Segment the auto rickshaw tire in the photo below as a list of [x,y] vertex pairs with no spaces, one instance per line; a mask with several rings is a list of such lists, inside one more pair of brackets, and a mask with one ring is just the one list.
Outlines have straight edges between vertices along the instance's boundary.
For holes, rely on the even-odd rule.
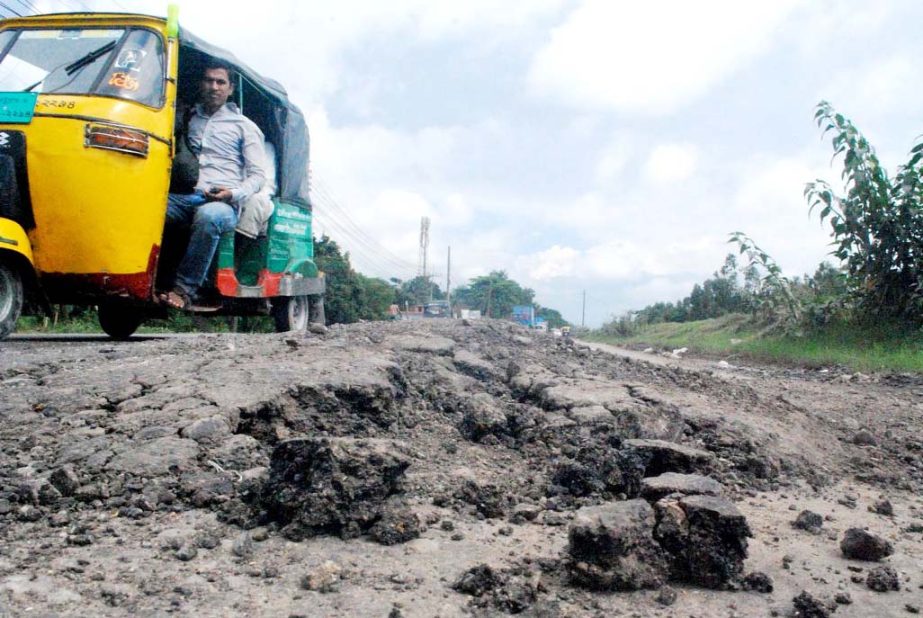
[[316,324],[326,325],[324,299],[324,295],[311,296],[309,300],[309,323]]
[[118,340],[126,340],[130,338],[144,321],[144,316],[132,307],[118,303],[109,302],[98,305],[98,321],[103,331],[112,338]]
[[4,339],[12,333],[22,310],[24,295],[21,273],[16,266],[4,260],[0,260],[0,340]]
[[278,297],[273,299],[271,312],[274,320],[276,332],[303,331],[307,329],[309,314],[309,300],[307,296],[291,296],[289,297]]

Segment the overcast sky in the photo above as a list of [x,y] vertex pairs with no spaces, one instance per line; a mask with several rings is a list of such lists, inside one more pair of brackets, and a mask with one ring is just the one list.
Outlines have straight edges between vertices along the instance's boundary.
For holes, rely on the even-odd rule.
[[[452,246],[452,284],[498,269],[536,291],[537,303],[561,310],[567,320],[580,324],[582,291],[587,294],[586,325],[598,326],[610,316],[660,300],[677,300],[719,268],[729,250],[728,233],[744,230],[775,257],[789,276],[812,272],[829,250],[829,234],[809,213],[802,195],[805,182],[821,177],[835,182],[840,170],[831,166],[831,149],[813,123],[814,106],[824,98],[860,126],[892,174],[923,130],[923,36],[923,3],[918,0],[627,1],[613,0],[372,0],[231,2],[198,0],[180,3],[180,23],[208,41],[231,50],[257,70],[281,81],[309,119],[317,227],[347,248],[357,269],[370,276],[410,278],[418,267],[420,218],[431,218],[429,263],[444,287],[447,246]],[[165,15],[167,2],[97,0],[31,1],[42,10],[111,9]]]

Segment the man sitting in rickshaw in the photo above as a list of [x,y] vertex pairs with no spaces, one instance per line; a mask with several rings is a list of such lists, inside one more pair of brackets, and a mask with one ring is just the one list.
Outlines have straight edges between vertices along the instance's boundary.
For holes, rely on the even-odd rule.
[[187,309],[193,306],[218,246],[221,235],[236,228],[242,203],[262,189],[268,178],[263,133],[255,124],[240,112],[235,104],[227,101],[234,91],[234,69],[219,59],[211,59],[206,64],[200,86],[199,102],[189,113],[187,130],[189,146],[198,159],[198,178],[193,193],[169,193],[167,223],[189,226],[191,235],[187,248],[178,268],[172,290],[160,296],[161,301],[175,309]]

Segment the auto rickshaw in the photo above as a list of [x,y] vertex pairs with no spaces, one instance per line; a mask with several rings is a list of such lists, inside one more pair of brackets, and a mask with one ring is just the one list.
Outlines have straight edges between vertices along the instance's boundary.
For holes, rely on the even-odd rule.
[[129,14],[67,13],[0,20],[0,340],[11,334],[20,313],[49,312],[53,304],[97,306],[100,325],[112,338],[129,338],[146,319],[165,317],[168,310],[158,302],[158,291],[170,277],[168,256],[185,251],[165,233],[166,204],[176,143],[174,135],[178,109],[195,103],[202,63],[211,56],[235,66],[238,78],[232,100],[260,128],[275,151],[276,191],[272,198],[274,211],[263,234],[245,244],[232,233],[223,235],[204,291],[210,306],[196,310],[218,315],[273,315],[277,331],[305,329],[309,321],[323,322],[324,277],[313,260],[312,213],[308,185],[308,135],[304,117],[279,83],[256,73],[228,52],[209,44],[179,26],[173,6],[166,18]]

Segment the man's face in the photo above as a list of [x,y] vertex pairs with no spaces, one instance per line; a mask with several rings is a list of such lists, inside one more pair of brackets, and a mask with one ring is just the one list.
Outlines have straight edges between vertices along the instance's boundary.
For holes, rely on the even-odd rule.
[[216,110],[226,103],[233,90],[233,85],[231,84],[227,70],[222,68],[212,68],[205,71],[201,84],[201,95],[202,103],[208,108],[212,110]]

